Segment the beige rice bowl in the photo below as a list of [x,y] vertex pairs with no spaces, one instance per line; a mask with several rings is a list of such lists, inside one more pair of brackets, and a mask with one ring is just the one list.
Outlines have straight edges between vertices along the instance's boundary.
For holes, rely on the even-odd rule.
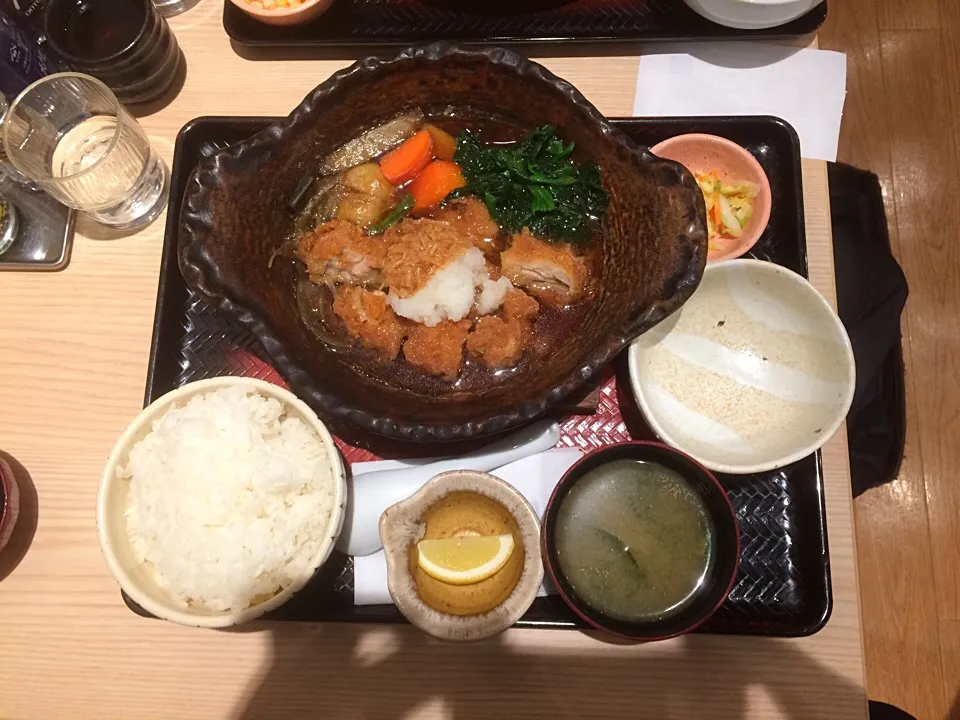
[[279,606],[304,586],[331,552],[343,522],[346,491],[344,467],[331,435],[313,412],[290,392],[261,380],[228,377],[194,382],[163,396],[140,413],[115,446],[102,477],[98,499],[98,525],[101,547],[112,573],[131,599],[153,615],[182,624],[205,627],[225,627],[249,621]]

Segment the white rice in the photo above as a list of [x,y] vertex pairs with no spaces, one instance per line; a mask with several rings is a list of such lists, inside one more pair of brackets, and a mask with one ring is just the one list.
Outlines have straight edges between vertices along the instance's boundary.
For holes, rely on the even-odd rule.
[[140,559],[153,565],[158,583],[184,606],[201,606],[212,611],[240,610],[266,599],[311,571],[310,564],[328,533],[335,492],[335,475],[322,440],[298,417],[288,417],[281,402],[240,387],[230,387],[192,397],[184,406],[172,408],[154,422],[152,430],[130,450],[127,466],[118,468],[118,477],[130,483],[130,506],[126,513],[128,534]]
[[444,320],[460,321],[469,314],[475,302],[477,291],[489,277],[483,252],[476,248],[470,248],[456,259],[437,271],[421,289],[407,298],[402,298],[391,292],[388,296],[388,302],[398,315],[433,328]]

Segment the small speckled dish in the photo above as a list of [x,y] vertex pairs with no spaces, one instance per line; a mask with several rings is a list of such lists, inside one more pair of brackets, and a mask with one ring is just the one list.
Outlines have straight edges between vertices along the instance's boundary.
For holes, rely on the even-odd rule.
[[662,440],[686,453],[713,471],[742,474],[766,471],[784,466],[817,451],[839,429],[850,407],[855,387],[855,367],[851,344],[842,323],[823,297],[801,276],[775,264],[755,260],[742,259],[707,266],[701,285],[680,313],[635,341],[628,350],[631,387],[651,428]]
[[[463,470],[441,473],[430,480],[413,496],[388,508],[381,516],[379,527],[387,562],[389,592],[399,610],[415,626],[439,639],[457,641],[479,640],[499,633],[509,628],[526,612],[536,597],[543,580],[544,570],[541,560],[539,521],[536,512],[522,494],[508,483],[489,473]],[[425,527],[420,520],[433,505],[449,495],[457,492],[470,492],[485,496],[502,506],[514,518],[523,542],[524,564],[520,577],[510,595],[500,604],[488,612],[477,615],[458,616],[437,611],[420,599],[409,565],[410,549],[424,537]]]
[[769,181],[763,169],[751,153],[736,143],[718,136],[706,134],[686,134],[667,139],[651,148],[651,152],[660,157],[678,162],[694,173],[716,171],[722,183],[749,181],[759,186],[759,192],[754,201],[752,213],[740,238],[723,238],[721,250],[708,249],[707,263],[741,257],[754,246],[767,228],[772,208],[772,195]]

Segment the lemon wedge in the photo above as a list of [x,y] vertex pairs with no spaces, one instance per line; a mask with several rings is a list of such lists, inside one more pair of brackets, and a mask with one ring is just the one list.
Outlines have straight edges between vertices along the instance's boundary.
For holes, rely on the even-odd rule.
[[512,534],[481,537],[469,536],[439,539],[425,539],[418,543],[418,565],[425,573],[437,580],[452,585],[466,585],[478,583],[494,575],[507,563],[514,550],[514,540]]

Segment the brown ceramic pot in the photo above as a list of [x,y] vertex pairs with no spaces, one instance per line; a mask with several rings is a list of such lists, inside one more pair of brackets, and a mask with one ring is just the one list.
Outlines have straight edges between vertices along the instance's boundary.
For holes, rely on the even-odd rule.
[[[410,49],[390,58],[365,58],[322,83],[286,119],[204,161],[195,170],[185,191],[180,234],[180,268],[188,284],[256,334],[290,387],[323,415],[379,434],[410,441],[449,441],[492,434],[524,423],[543,414],[590,379],[628,343],[678,309],[694,291],[702,275],[708,250],[703,199],[692,175],[679,164],[658,158],[613,128],[577,90],[542,67],[508,50],[471,48],[442,43]],[[286,207],[300,179],[330,152],[363,131],[414,107],[437,112],[450,106],[496,116],[525,129],[553,123],[564,140],[576,142],[579,156],[598,162],[611,200],[602,225],[600,290],[576,333],[544,362],[481,391],[416,393],[378,378],[314,337],[301,319],[293,289],[295,270],[291,262],[267,272],[269,257],[293,229]]]

